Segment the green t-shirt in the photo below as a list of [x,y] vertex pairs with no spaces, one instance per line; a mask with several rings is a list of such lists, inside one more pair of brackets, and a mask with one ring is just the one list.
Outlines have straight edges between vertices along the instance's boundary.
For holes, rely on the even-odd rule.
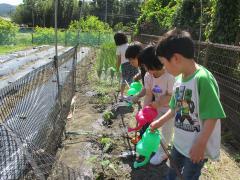
[[209,139],[206,152],[206,156],[213,159],[217,159],[219,155],[220,151],[220,119],[226,117],[222,106],[219,97],[219,89],[216,81],[212,74],[208,70],[201,66],[193,75],[184,80],[181,76],[177,77],[173,90],[173,94],[171,99],[169,105],[171,109],[175,110],[175,131],[174,146],[183,154],[189,158],[189,151],[202,128],[204,120],[211,119],[217,119],[217,122],[212,134]]
[[[227,116],[225,114],[219,98],[219,90],[218,85],[215,78],[214,77],[211,72],[210,72],[205,68],[201,66],[201,68],[197,70],[194,74],[187,79],[183,80],[181,76],[177,77],[177,80],[184,82],[187,82],[193,80],[191,79],[196,79],[197,81],[198,92],[199,98],[199,105],[198,103],[199,109],[199,115],[201,120],[210,119],[219,119],[224,118]],[[175,109],[176,105],[176,100],[174,95],[173,95],[170,101],[169,105],[171,109]]]

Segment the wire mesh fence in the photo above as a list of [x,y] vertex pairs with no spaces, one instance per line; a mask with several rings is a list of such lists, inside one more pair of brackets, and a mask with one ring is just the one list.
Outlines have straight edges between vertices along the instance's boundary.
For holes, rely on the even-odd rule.
[[[0,179],[46,179],[50,174],[52,179],[78,179],[74,177],[81,177],[80,174],[61,163],[55,164],[54,155],[61,141],[61,138],[64,131],[65,124],[75,90],[75,73],[77,56],[77,46],[71,49],[54,60],[36,69],[9,85],[0,90]],[[50,171],[54,166],[54,172]]]
[[198,63],[203,65],[209,69],[214,75],[217,81],[220,89],[221,100],[225,110],[227,114],[227,118],[225,122],[224,120],[222,124],[232,131],[235,137],[240,138],[240,136],[238,132],[240,128],[240,47],[219,44],[207,43],[202,43],[195,42],[197,51],[196,52],[196,59],[198,59]]
[[[77,47],[74,47],[54,60],[32,71],[23,77],[0,90],[0,179],[89,179],[89,177],[83,175],[60,162],[55,160],[54,155],[61,141],[61,138],[64,131],[65,121],[70,108],[71,102],[75,89]],[[217,80],[220,88],[222,102],[227,115],[227,119],[224,125],[231,129],[236,137],[240,138],[238,131],[240,127],[240,47],[200,42],[195,42],[195,57],[198,63],[204,65],[213,73]],[[102,35],[98,32],[68,32],[64,31],[59,41],[67,45],[80,42],[83,45],[97,46],[103,42],[113,41],[113,37],[111,33]],[[156,43],[160,36],[146,35],[143,34],[133,39],[146,43]],[[38,37],[34,34],[31,38]],[[45,41],[39,41],[39,43],[45,43]],[[42,39],[48,39],[47,36]],[[36,41],[36,39],[29,42]]]
[[[219,87],[220,89],[221,101],[223,105],[226,112],[227,116],[226,120],[222,121],[224,128],[231,129],[236,139],[240,139],[239,129],[240,129],[240,46],[233,46],[220,44],[216,44],[208,42],[203,42],[195,41],[195,58],[198,63],[208,68],[213,74],[218,82]],[[138,35],[140,36],[136,36],[132,39],[142,42],[144,44],[155,43],[159,40],[160,36],[151,35],[143,34]]]
[[[59,44],[67,46],[73,46],[78,43],[80,43],[83,45],[94,46],[98,46],[106,42],[113,42],[113,33],[111,32],[89,31],[85,32],[80,30],[58,29],[58,40]],[[50,44],[54,44],[55,40],[55,33],[53,28],[32,28],[28,27],[30,28],[20,28],[19,30],[14,37],[10,38],[12,40],[7,43],[6,41],[5,44],[0,43],[0,45],[34,45]]]

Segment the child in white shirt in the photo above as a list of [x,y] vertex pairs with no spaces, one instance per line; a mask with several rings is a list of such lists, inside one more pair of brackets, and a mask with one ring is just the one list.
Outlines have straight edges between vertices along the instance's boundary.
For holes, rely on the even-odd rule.
[[[170,100],[172,93],[173,86],[175,79],[172,75],[169,74],[155,55],[155,50],[154,46],[150,46],[146,48],[140,53],[140,54],[138,58],[143,65],[144,65],[148,72],[146,74],[144,78],[146,93],[145,97],[144,98],[144,106],[149,105],[153,106],[154,107],[158,110],[158,117],[162,116],[165,112],[167,112],[169,108],[168,104]],[[162,128],[162,138],[164,142],[168,145],[171,143],[173,132],[173,120],[165,124]],[[160,147],[157,153],[151,158],[150,163],[154,165],[159,165],[162,161],[167,159],[167,156],[164,151],[162,147]]]

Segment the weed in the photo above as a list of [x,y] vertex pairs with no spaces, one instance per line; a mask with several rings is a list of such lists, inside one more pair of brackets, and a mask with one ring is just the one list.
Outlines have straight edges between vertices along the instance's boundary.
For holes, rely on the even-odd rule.
[[107,144],[112,142],[110,138],[104,137],[102,139],[101,137],[100,143],[103,145]]
[[239,153],[234,156],[234,160],[239,163],[240,163],[240,153]]

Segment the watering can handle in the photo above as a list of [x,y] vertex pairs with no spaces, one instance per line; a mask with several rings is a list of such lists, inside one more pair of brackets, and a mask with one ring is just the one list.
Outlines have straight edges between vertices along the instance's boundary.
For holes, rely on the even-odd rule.
[[152,131],[149,126],[147,130],[148,131],[151,133],[158,133],[160,135],[159,131],[157,130],[159,129],[155,129]]

